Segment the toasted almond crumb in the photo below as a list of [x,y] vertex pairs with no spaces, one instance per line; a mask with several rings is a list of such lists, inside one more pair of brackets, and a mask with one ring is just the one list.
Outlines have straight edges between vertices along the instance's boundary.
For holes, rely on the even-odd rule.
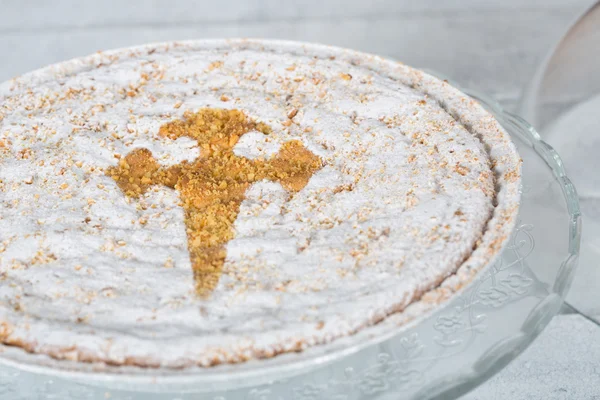
[[214,70],[215,69],[220,68],[224,65],[223,61],[216,61],[209,64],[208,69],[210,71]]
[[[217,285],[226,255],[225,244],[233,238],[233,225],[246,190],[253,182],[266,179],[280,182],[287,191],[296,192],[305,186],[313,173],[322,167],[322,160],[304,147],[301,142],[292,140],[283,144],[278,154],[269,160],[252,160],[234,155],[233,148],[241,136],[255,129],[266,134],[270,132],[270,127],[251,120],[239,110],[226,110],[205,108],[194,114],[186,113],[183,120],[177,120],[164,125],[159,130],[160,135],[173,139],[186,136],[196,140],[205,153],[200,159],[166,168],[162,168],[147,148],[134,150],[119,161],[119,166],[107,169],[106,174],[115,180],[123,192],[129,197],[137,198],[153,185],[162,185],[177,189],[180,193],[185,211],[189,250],[196,282],[196,291],[201,296],[207,296]],[[230,171],[238,171],[237,175],[232,175]]]

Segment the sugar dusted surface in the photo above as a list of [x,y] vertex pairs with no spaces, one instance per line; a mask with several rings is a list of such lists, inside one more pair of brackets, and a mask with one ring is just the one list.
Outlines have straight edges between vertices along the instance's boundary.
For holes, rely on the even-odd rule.
[[[171,368],[241,362],[328,343],[386,321],[404,322],[440,304],[459,289],[496,256],[514,225],[519,200],[520,160],[508,136],[491,115],[448,84],[406,66],[369,55],[322,46],[293,43],[239,40],[175,43],[108,52],[48,67],[0,85],[0,338],[2,342],[61,359]],[[227,257],[219,284],[208,300],[195,297],[182,208],[176,191],[157,186],[138,199],[127,199],[105,172],[134,148],[148,148],[164,167],[197,158],[200,150],[187,137],[172,141],[157,134],[160,126],[204,107],[238,109],[272,128],[270,136],[245,134],[233,150],[236,155],[251,158],[270,157],[287,141],[298,140],[325,163],[302,190],[292,196],[278,183],[263,180],[249,187],[235,224],[235,238],[227,243]]]

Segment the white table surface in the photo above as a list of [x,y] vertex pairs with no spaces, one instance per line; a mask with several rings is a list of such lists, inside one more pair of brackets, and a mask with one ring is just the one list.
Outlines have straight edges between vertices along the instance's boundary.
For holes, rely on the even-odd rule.
[[[438,0],[230,0],[208,1],[182,0],[109,0],[99,1],[77,0],[0,0],[0,81],[47,64],[105,49],[157,41],[215,37],[265,37],[313,41],[353,48],[392,57],[414,66],[435,69],[469,87],[475,87],[493,95],[508,107],[515,107],[522,91],[540,60],[572,20],[589,4],[591,0]],[[529,399],[600,400],[600,327],[578,314],[565,314],[557,317],[528,350],[494,378],[466,396],[464,400]]]
[[461,400],[584,400],[600,400],[600,327],[594,323],[577,314],[557,316],[532,345],[506,368],[490,380],[462,398]]

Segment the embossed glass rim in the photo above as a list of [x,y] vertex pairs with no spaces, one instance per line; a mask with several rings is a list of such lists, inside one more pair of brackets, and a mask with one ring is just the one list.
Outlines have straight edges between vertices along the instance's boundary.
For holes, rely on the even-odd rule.
[[[0,363],[24,371],[67,379],[96,384],[121,382],[125,386],[142,388],[159,383],[163,390],[167,388],[177,390],[178,385],[198,385],[204,383],[231,382],[231,389],[263,383],[273,380],[297,376],[312,369],[333,363],[367,348],[401,335],[407,327],[413,326],[419,321],[414,321],[401,327],[395,332],[373,338],[352,346],[347,346],[335,351],[295,360],[287,360],[286,354],[277,358],[290,362],[280,362],[255,368],[222,370],[219,366],[208,371],[196,369],[178,374],[166,374],[162,371],[148,370],[146,374],[122,372],[75,371],[8,359],[0,356]],[[498,120],[512,135],[516,135],[535,150],[543,159],[558,180],[565,198],[569,220],[569,241],[568,254],[562,261],[557,280],[549,297],[556,295],[562,300],[566,294],[578,259],[581,230],[581,218],[576,190],[567,176],[560,157],[552,147],[545,143],[535,129],[523,119],[505,110],[495,101],[483,94],[463,87],[449,80],[451,84],[479,102],[495,116]],[[558,311],[557,306],[536,322],[531,332],[520,332],[510,337],[518,342],[511,350],[512,358],[503,357],[472,374],[459,373],[450,383],[447,376],[440,382],[428,386],[424,389],[422,398],[438,397],[443,398],[464,393],[491,376],[529,345]],[[324,50],[348,51],[337,47],[300,42],[259,40],[266,43],[305,45]],[[436,72],[426,71],[441,79],[446,79]],[[425,315],[430,316],[435,314],[435,310]],[[484,360],[487,353],[480,359]]]
[[565,298],[575,274],[579,258],[581,239],[582,221],[577,190],[567,175],[561,158],[554,148],[544,141],[534,127],[523,118],[506,110],[495,100],[479,91],[463,87],[452,80],[434,71],[426,70],[430,74],[447,81],[455,87],[479,102],[482,106],[492,113],[501,124],[511,135],[515,135],[532,147],[550,169],[559,183],[566,202],[566,208],[569,218],[568,253],[562,261],[558,270],[557,277],[549,294],[533,311],[547,311],[539,316],[532,312],[520,330],[485,352],[476,364],[480,368],[473,368],[471,373],[459,372],[454,376],[445,376],[440,380],[431,383],[417,393],[414,399],[445,400],[462,396],[492,377],[527,348],[539,335],[557,313]]

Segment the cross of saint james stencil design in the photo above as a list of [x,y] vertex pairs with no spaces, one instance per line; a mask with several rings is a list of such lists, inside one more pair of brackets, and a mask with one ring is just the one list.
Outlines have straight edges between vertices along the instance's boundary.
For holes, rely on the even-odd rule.
[[250,159],[234,155],[233,149],[241,136],[251,131],[258,131],[268,135],[271,130],[267,125],[254,122],[241,111],[205,108],[196,113],[186,113],[183,119],[167,123],[160,128],[159,134],[174,140],[181,137],[188,137],[196,141],[200,148],[200,156],[191,162],[185,161],[175,166],[161,167],[148,149],[135,149],[121,159],[118,166],[107,169],[107,175],[113,178],[126,196],[136,198],[143,194],[153,185],[161,185],[178,190],[184,208],[187,239],[197,294],[202,297],[209,295],[218,283],[226,256],[226,245],[234,236],[233,226],[247,190],[252,183],[265,179],[280,183],[288,192],[295,193],[304,188],[313,174],[324,166],[322,160],[310,151],[299,140],[292,140],[284,143],[277,154],[268,159]]

